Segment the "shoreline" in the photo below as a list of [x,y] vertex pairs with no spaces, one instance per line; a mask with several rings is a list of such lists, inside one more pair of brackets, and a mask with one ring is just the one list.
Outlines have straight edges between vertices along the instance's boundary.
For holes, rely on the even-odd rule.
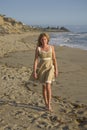
[[42,94],[42,86],[37,84],[32,84],[29,80],[29,76],[31,75],[32,71],[32,66],[34,58],[34,53],[37,40],[37,38],[40,32],[37,33],[33,32],[32,33],[20,34],[4,36],[0,36],[0,46],[1,44],[0,53],[0,107],[0,129],[4,130],[5,129],[25,129],[27,130],[31,128],[33,130],[49,129],[52,130],[58,129],[65,130],[63,129],[74,130],[83,129],[83,130],[87,129],[87,74],[87,51],[75,48],[63,47],[61,47],[55,46],[56,56],[58,64],[59,74],[59,75],[55,82],[53,83],[52,88],[52,105],[54,112],[52,113],[48,112],[50,111],[45,110]]
[[[54,44],[56,53],[59,71],[59,76],[57,80],[57,82],[61,82],[61,85],[59,83],[59,86],[65,86],[67,87],[63,87],[65,88],[59,87],[59,90],[60,88],[59,94],[61,93],[63,95],[68,98],[68,94],[71,98],[73,94],[73,98],[75,93],[71,91],[72,90],[75,91],[75,86],[74,88],[74,90],[71,88],[69,88],[69,84],[73,87],[72,83],[74,86],[79,85],[81,86],[83,86],[79,83],[82,82],[81,84],[84,84],[85,84],[86,87],[86,83],[85,77],[87,77],[86,73],[85,72],[87,68],[86,65],[87,67],[87,50],[84,50],[79,48],[75,48],[63,46],[59,46],[55,45]],[[37,38],[40,33],[40,32],[32,32],[28,33],[11,35],[1,36],[1,42],[0,41],[1,46],[1,52],[0,50],[1,55],[0,60],[0,64],[4,64],[7,66],[14,67],[18,67],[18,68],[22,67],[26,67],[31,68],[33,64],[34,52],[37,40]],[[63,89],[66,91],[66,88],[71,89],[70,91],[70,94],[69,92],[64,93]],[[75,95],[75,98],[76,96],[78,101],[78,97],[78,92],[75,92],[77,95]],[[87,103],[87,101],[82,98],[84,103]],[[68,77],[64,79],[63,75],[67,76]],[[73,79],[74,81],[72,81],[71,74],[73,77]],[[4,42],[4,47],[2,50],[3,44]],[[78,77],[79,73],[81,77]],[[84,82],[81,81],[83,78]],[[81,91],[83,89],[80,87]],[[71,97],[70,95],[71,92],[72,93]],[[85,93],[87,90],[84,90]],[[76,81],[77,79],[79,82]],[[68,85],[65,85],[66,83]],[[82,75],[83,72],[83,77]],[[69,82],[68,80],[69,77]],[[87,100],[87,95],[86,98]],[[16,41],[15,39],[16,37]],[[75,78],[76,76],[76,80]],[[2,45],[1,43],[2,42]],[[2,55],[3,54],[5,55]],[[65,81],[65,84],[64,83]]]
[[52,42],[56,45],[61,46],[65,47],[63,46],[67,47],[80,49],[85,50],[87,50],[86,38],[87,34],[87,33],[82,33],[78,32],[80,33],[71,32],[67,33],[66,32],[64,33],[53,33],[51,34],[52,36],[51,44]]
[[[58,95],[57,94],[63,97],[68,99],[68,98],[72,100],[70,101],[76,101],[85,104],[87,104],[87,100],[86,91],[87,91],[86,86],[86,78],[84,77],[87,77],[86,71],[87,67],[87,61],[86,59],[87,55],[87,51],[85,51],[81,49],[65,47],[57,47],[56,45],[55,49],[57,57],[58,66],[59,70],[59,75],[55,82],[53,86],[56,86],[55,89],[52,88],[54,92],[54,95]],[[15,52],[11,52],[7,54],[9,55],[5,55],[5,57],[0,58],[0,64],[4,64],[8,67],[16,68],[20,68],[24,67],[28,68],[32,68],[34,57],[34,49],[32,49],[30,50],[21,51]],[[58,92],[57,90],[57,85],[59,90]],[[73,82],[72,80],[73,78]],[[83,87],[84,85],[84,89]]]

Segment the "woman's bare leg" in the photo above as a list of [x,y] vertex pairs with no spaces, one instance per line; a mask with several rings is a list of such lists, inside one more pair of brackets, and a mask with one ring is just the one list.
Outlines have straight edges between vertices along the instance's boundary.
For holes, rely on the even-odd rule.
[[45,102],[46,108],[48,106],[48,102],[47,91],[45,83],[43,86],[43,97]]
[[48,109],[51,111],[52,110],[51,105],[51,97],[52,99],[51,90],[51,84],[50,83],[46,83],[46,87],[47,95]]

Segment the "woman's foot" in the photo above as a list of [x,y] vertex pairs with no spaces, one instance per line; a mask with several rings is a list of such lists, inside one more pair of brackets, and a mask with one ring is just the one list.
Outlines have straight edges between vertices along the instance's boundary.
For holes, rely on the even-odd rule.
[[46,107],[46,111],[47,110],[51,112],[53,112],[53,111],[52,107],[47,105]]
[[48,104],[45,104],[45,109],[48,110],[49,109]]
[[47,108],[49,109],[48,110],[51,112],[53,112],[53,110],[51,106]]

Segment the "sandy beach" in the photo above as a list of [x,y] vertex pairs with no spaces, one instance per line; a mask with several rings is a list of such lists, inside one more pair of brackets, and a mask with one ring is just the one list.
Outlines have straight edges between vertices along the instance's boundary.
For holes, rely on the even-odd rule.
[[32,69],[34,57],[34,53],[37,41],[38,36],[41,32],[31,32],[16,34],[0,35],[0,130],[55,130],[87,130],[87,51],[85,50],[78,49],[61,46],[62,47],[55,46],[56,56],[58,64],[59,75],[58,76],[52,86],[52,106],[54,111],[52,113],[44,109],[44,103],[42,95],[42,86],[39,84],[35,84],[37,83],[32,84],[29,80],[29,78],[32,72]]

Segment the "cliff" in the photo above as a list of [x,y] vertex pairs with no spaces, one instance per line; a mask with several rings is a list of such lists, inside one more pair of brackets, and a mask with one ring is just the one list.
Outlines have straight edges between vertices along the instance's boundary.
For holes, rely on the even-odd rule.
[[15,20],[15,19],[7,17],[4,16],[6,15],[0,15],[0,33],[3,34],[17,33],[20,33],[24,31],[28,31],[31,30],[31,27],[27,25],[25,25],[21,22]]
[[69,30],[64,27],[59,27],[61,28],[57,27],[49,27],[51,26],[45,27],[43,27],[39,26],[41,27],[37,26],[37,27],[26,25],[19,21],[16,21],[15,19],[8,17],[7,17],[4,15],[0,15],[0,34],[10,34],[26,32],[34,30],[35,31],[39,31],[54,32],[69,32]]

